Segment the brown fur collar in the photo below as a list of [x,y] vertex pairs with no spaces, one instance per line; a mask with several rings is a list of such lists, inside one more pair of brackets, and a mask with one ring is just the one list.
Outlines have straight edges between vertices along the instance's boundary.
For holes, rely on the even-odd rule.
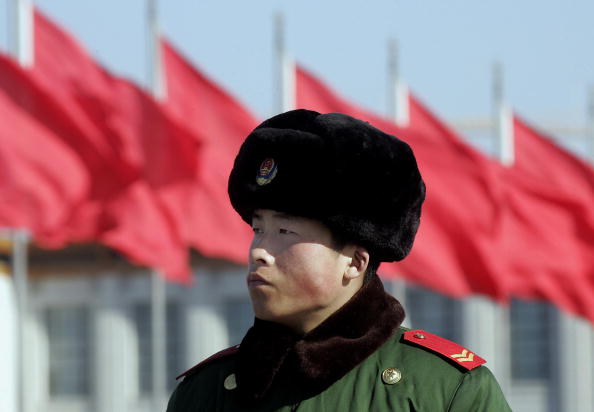
[[278,378],[288,373],[293,382],[297,383],[308,392],[319,393],[342,377],[375,351],[389,338],[404,319],[404,310],[398,301],[386,293],[379,278],[375,275],[351,300],[312,331],[303,336],[299,336],[285,326],[272,322],[257,319],[242,341],[238,351],[236,376],[240,395],[246,403],[253,403],[263,399]]

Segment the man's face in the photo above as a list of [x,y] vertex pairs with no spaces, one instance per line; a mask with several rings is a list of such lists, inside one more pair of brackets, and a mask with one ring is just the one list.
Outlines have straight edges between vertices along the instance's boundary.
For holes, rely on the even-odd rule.
[[247,282],[255,314],[258,318],[284,324],[300,332],[308,332],[346,302],[353,295],[352,288],[345,285],[344,275],[351,261],[348,256],[332,248],[332,235],[328,228],[315,220],[289,215],[266,209],[259,209],[254,213],[252,224],[254,235],[250,250]]

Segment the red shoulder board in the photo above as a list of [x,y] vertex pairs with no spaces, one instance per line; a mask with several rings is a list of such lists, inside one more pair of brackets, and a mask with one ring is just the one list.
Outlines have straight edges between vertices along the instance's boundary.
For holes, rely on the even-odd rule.
[[185,377],[197,371],[208,363],[214,360],[218,359],[234,354],[238,351],[239,345],[236,345],[223,350],[216,353],[194,366],[185,372],[176,377],[176,380],[181,379],[179,378]]
[[469,371],[485,363],[485,360],[462,346],[446,339],[422,330],[411,330],[404,333],[403,338],[406,341],[428,349],[439,354]]

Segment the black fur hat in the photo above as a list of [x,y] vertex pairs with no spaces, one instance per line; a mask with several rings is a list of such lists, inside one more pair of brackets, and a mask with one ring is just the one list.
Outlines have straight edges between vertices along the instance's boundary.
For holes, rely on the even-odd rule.
[[373,259],[380,261],[395,261],[403,259],[410,252],[420,221],[421,205],[425,197],[425,187],[411,149],[406,143],[391,135],[385,133],[367,123],[344,114],[336,113],[323,114],[306,110],[294,110],[273,117],[263,122],[248,136],[240,149],[230,175],[228,190],[232,205],[245,221],[251,224],[253,211],[258,208],[274,210],[319,220],[344,239],[367,248]]

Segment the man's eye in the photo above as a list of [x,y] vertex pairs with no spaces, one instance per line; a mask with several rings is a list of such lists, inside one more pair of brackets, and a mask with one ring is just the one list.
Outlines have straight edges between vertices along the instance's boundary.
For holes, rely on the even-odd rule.
[[262,231],[261,229],[256,227],[252,227],[252,229],[255,234],[259,234],[263,232]]
[[289,230],[285,229],[280,228],[282,229],[279,229],[279,233],[282,234],[286,234],[295,233]]

